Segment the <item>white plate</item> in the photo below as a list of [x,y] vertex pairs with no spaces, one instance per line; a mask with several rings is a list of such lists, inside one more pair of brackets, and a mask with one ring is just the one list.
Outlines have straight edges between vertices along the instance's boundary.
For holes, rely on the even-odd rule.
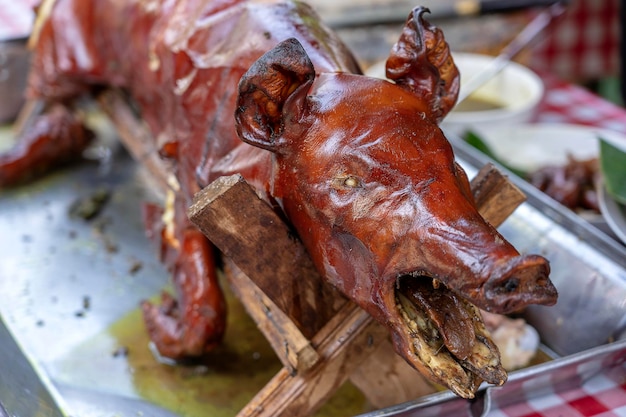
[[476,127],[472,130],[483,140],[502,161],[511,166],[526,171],[532,171],[549,164],[566,164],[568,154],[578,159],[586,159],[596,157],[599,153],[598,138],[601,137],[612,142],[621,142],[626,147],[626,137],[616,132],[584,126],[567,124],[547,124],[529,124],[487,127]]
[[[564,124],[549,124],[536,124],[484,127],[478,127],[473,130],[491,149],[500,160],[512,167],[526,171],[532,171],[548,164],[566,164],[568,154],[578,159],[588,159],[599,155],[599,138],[605,139],[626,152],[626,135],[614,131],[578,125]],[[601,212],[609,227],[619,239],[626,243],[626,207],[613,200],[603,187],[599,187],[598,195]]]

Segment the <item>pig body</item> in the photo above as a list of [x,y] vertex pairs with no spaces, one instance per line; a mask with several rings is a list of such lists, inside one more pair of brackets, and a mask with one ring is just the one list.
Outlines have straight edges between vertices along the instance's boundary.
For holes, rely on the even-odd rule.
[[[37,30],[30,96],[63,103],[102,86],[123,88],[137,105],[155,140],[154,149],[172,162],[175,181],[172,190],[176,210],[174,227],[154,228],[164,243],[164,258],[172,270],[181,298],[177,301],[166,295],[162,308],[144,303],[144,314],[152,338],[163,355],[176,358],[204,353],[218,342],[224,330],[224,305],[216,280],[210,246],[183,215],[196,192],[220,176],[239,173],[288,219],[300,236],[322,276],[389,329],[397,351],[422,373],[470,398],[482,379],[501,384],[505,378],[496,357],[478,358],[482,338],[482,326],[468,320],[471,342],[461,343],[464,330],[446,332],[445,324],[437,325],[428,303],[443,298],[455,316],[476,317],[475,306],[500,313],[519,309],[530,303],[553,304],[557,294],[548,278],[548,261],[536,255],[522,256],[477,213],[468,182],[438,124],[454,104],[458,90],[458,75],[440,31],[423,21],[423,8],[413,11],[388,61],[388,75],[394,82],[363,77],[352,55],[303,3],[263,1],[223,1],[57,0]],[[418,338],[414,335],[436,329],[444,335]],[[403,307],[406,299],[422,300],[421,307]],[[429,329],[410,327],[423,315]],[[429,289],[414,286],[412,282],[428,283]]]

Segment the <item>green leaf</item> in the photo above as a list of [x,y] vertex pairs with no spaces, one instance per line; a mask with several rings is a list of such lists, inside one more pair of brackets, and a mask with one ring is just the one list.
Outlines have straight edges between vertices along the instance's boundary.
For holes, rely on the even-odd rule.
[[626,204],[626,152],[603,139],[599,137],[600,145],[600,164],[605,186],[609,194],[617,201],[622,204]]
[[464,140],[469,144],[475,148],[483,153],[494,161],[513,173],[514,174],[522,178],[526,178],[526,172],[524,171],[510,166],[501,160],[481,138],[474,132],[470,130],[465,133]]

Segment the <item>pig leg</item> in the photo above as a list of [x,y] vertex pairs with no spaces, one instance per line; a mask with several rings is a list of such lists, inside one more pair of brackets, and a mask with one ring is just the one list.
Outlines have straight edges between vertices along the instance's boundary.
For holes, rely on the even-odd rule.
[[180,360],[204,355],[221,342],[225,330],[226,306],[223,294],[218,282],[213,247],[202,233],[189,224],[182,209],[181,198],[176,198],[174,204],[176,208],[173,218],[167,214],[173,210],[171,206],[164,211],[152,205],[147,205],[144,212],[149,237],[160,240],[160,249],[163,262],[172,273],[173,282],[178,298],[164,292],[162,296],[162,303],[160,308],[147,300],[142,303],[143,316],[150,338],[161,356],[176,360]]
[[79,159],[85,149],[95,136],[70,109],[60,104],[54,104],[45,112],[35,117],[18,137],[15,145],[4,153],[0,154],[0,187],[13,186],[36,178],[59,166]]

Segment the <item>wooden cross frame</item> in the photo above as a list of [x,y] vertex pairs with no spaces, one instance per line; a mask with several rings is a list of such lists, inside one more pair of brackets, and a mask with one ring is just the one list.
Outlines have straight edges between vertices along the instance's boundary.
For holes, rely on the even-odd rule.
[[[434,391],[433,387],[401,358],[394,353],[387,331],[354,303],[344,298],[320,278],[302,244],[274,210],[238,175],[220,178],[198,193],[188,211],[189,218],[225,256],[225,271],[235,293],[275,351],[283,367],[237,416],[240,417],[275,417],[310,416],[329,399],[348,378],[363,392],[373,406],[380,408],[412,399]],[[116,126],[122,141],[133,156],[144,163],[161,184],[166,183],[165,170],[151,144],[147,131],[135,117],[121,95],[109,90],[99,98],[100,104]],[[470,183],[479,212],[486,220],[497,227],[525,200],[525,195],[492,165],[486,165]]]

